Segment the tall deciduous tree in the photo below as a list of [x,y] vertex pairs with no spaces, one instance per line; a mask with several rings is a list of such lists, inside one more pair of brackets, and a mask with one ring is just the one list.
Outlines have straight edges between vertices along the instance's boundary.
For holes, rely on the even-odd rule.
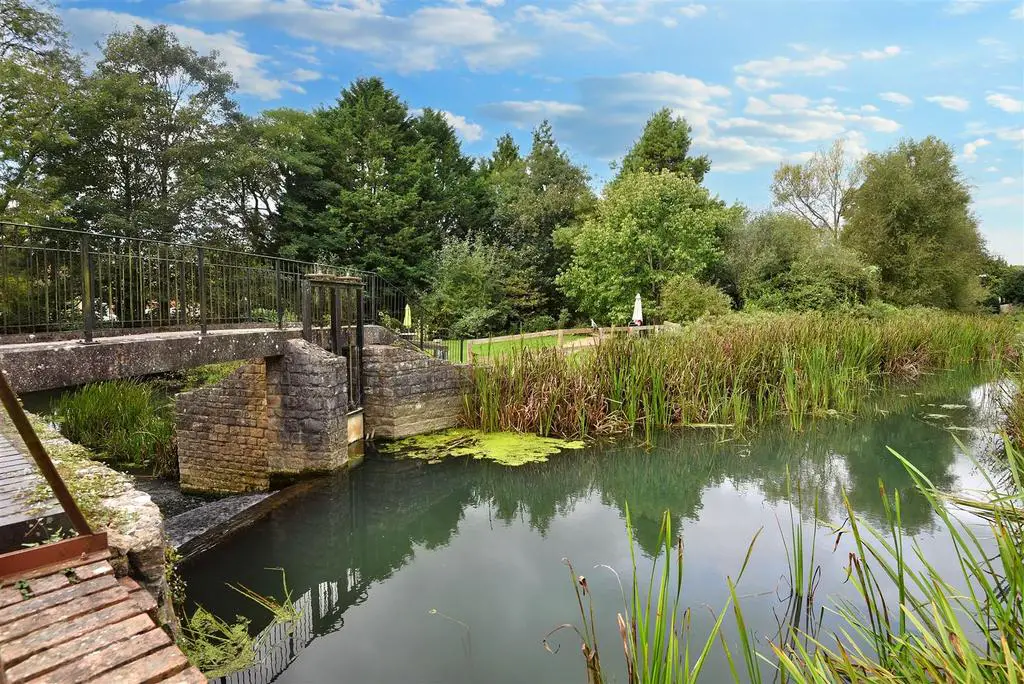
[[636,292],[649,302],[659,302],[662,284],[677,274],[702,275],[722,257],[721,238],[738,210],[727,208],[690,177],[665,171],[660,173],[637,172],[624,175],[609,186],[594,216],[561,233],[559,238],[571,248],[571,263],[558,278],[558,283],[581,312],[604,323],[624,323],[628,321]]
[[219,180],[211,171],[226,151],[226,123],[235,115],[236,107],[231,97],[235,83],[215,54],[204,56],[181,44],[165,25],[147,29],[136,26],[132,32],[111,34],[103,50],[103,57],[92,74],[86,78],[69,126],[78,144],[62,161],[69,193],[74,196],[73,212],[85,225],[120,234],[167,239],[190,238],[206,234],[212,229],[204,213],[198,210],[210,194],[219,191]]
[[819,150],[804,164],[781,164],[774,174],[771,186],[774,205],[803,219],[827,235],[838,239],[849,204],[852,190],[859,180],[858,167],[847,158],[843,139],[838,139],[826,150]]
[[19,0],[0,0],[0,217],[42,222],[55,219],[62,214],[63,204],[57,195],[56,182],[44,172],[47,160],[70,142],[64,123],[64,111],[80,76],[80,61],[70,52],[59,18],[46,7]]
[[624,158],[621,170],[623,174],[642,171],[655,173],[665,171],[686,175],[699,184],[710,169],[711,161],[705,154],[696,157],[688,156],[691,145],[691,129],[684,118],[673,116],[669,108],[663,108],[654,114],[647,122],[642,134]]
[[953,151],[946,143],[932,136],[919,141],[904,140],[895,147],[882,153],[868,155],[863,162],[864,183],[852,194],[849,219],[843,233],[844,242],[859,251],[867,261],[879,267],[883,297],[897,305],[920,305],[969,309],[981,293],[978,281],[983,254],[983,244],[970,208],[970,192],[953,161]]

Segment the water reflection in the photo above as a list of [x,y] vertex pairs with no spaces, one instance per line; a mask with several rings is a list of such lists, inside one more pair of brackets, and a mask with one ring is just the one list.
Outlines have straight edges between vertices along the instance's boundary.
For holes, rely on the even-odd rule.
[[[842,492],[859,514],[877,522],[885,518],[878,480],[901,495],[904,531],[926,539],[937,523],[889,446],[910,458],[932,482],[945,489],[970,486],[971,468],[955,438],[974,440],[970,432],[950,432],[944,428],[982,426],[989,420],[987,403],[972,396],[968,378],[955,385],[947,378],[933,389],[888,398],[885,411],[855,421],[823,420],[798,433],[782,425],[763,429],[743,440],[711,432],[664,433],[649,447],[613,444],[558,456],[547,463],[513,469],[466,460],[435,465],[370,457],[355,473],[330,479],[302,500],[293,501],[185,568],[191,599],[222,616],[250,615],[256,628],[266,618],[223,584],[242,583],[262,593],[279,593],[279,575],[264,568],[285,567],[290,587],[307,608],[297,633],[270,643],[263,667],[236,677],[235,681],[268,681],[284,669],[281,681],[552,681],[580,674],[566,656],[558,664],[534,646],[550,627],[574,617],[559,559],[570,555],[583,568],[602,561],[620,566],[626,556],[621,519],[628,501],[641,549],[654,555],[662,511],[669,508],[696,558],[686,582],[690,595],[711,603],[724,595],[724,576],[738,567],[751,534],[759,526],[774,528],[777,512],[792,503],[809,515],[815,496],[822,522],[843,520]],[[474,627],[472,642],[479,652],[467,662],[451,624],[426,618],[430,607],[446,610]],[[776,581],[784,560],[769,541],[759,567],[763,588]],[[360,624],[337,634],[287,666],[312,638],[336,633],[351,618]],[[771,614],[767,608],[761,622],[767,632]],[[613,597],[618,590],[609,582],[605,590]],[[351,676],[327,677],[336,670]]]

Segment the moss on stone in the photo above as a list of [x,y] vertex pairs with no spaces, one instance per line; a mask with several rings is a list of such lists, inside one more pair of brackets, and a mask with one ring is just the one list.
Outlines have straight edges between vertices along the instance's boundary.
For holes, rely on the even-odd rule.
[[425,460],[431,463],[439,462],[447,458],[468,456],[478,460],[488,460],[507,466],[519,466],[529,463],[546,462],[550,456],[568,449],[581,449],[585,444],[581,441],[571,441],[528,434],[504,432],[485,432],[467,429],[452,429],[444,431],[411,437],[387,443],[381,447],[379,451],[401,458]]

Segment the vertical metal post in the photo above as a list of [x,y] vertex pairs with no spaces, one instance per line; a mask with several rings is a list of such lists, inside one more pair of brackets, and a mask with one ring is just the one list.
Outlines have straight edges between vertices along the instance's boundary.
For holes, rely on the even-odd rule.
[[369,300],[370,304],[370,313],[369,318],[372,323],[380,323],[377,320],[378,316],[377,301],[377,283],[375,277],[371,276],[370,281],[370,296]]
[[356,321],[356,345],[358,352],[358,383],[359,385],[357,399],[359,407],[362,407],[364,403],[364,369],[363,360],[364,338],[364,328],[363,305],[364,294],[362,284],[356,290],[356,299],[357,303],[356,310],[357,314]]
[[180,249],[180,262],[178,278],[179,284],[177,314],[178,324],[184,326],[187,322],[187,290],[186,267],[186,261],[185,246]]
[[304,277],[301,282],[301,300],[302,316],[303,338],[308,342],[312,342],[312,291],[311,282]]
[[205,251],[203,247],[198,247],[198,277],[199,299],[200,325],[200,334],[205,335],[207,332],[207,301],[205,263]]
[[341,336],[341,317],[342,313],[341,300],[341,288],[337,285],[330,285],[330,319],[331,351],[338,356],[342,353]]
[[424,325],[423,318],[421,313],[419,324],[419,347],[422,351],[425,347],[424,342]]
[[278,329],[282,329],[284,320],[284,305],[282,295],[282,284],[280,264],[280,259],[275,259],[275,294],[277,314],[277,325]]
[[93,295],[92,261],[89,246],[89,236],[84,234],[80,238],[81,254],[81,264],[83,284],[82,293],[82,302],[84,337],[84,342],[90,345],[93,341],[93,333],[95,322]]

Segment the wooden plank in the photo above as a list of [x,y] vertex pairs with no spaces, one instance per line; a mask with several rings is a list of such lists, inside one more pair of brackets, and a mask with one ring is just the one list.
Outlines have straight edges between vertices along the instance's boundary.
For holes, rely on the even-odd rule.
[[[69,579],[63,572],[59,572],[27,580],[33,596],[40,596],[70,585]],[[82,582],[96,577],[113,574],[113,568],[106,560],[89,563],[74,569],[76,577]],[[10,580],[8,584],[0,587],[0,609],[25,600],[15,581]]]
[[[90,614],[117,603],[128,601],[129,596],[122,586],[113,587],[49,609],[41,611],[5,625],[0,625],[0,645],[57,623],[65,622],[76,617]],[[134,602],[129,602],[137,609]]]
[[[119,668],[107,672],[87,681],[115,682],[129,684],[149,684],[162,681],[171,676],[178,674],[189,667],[188,661],[179,649],[175,646],[171,645]],[[49,680],[56,684],[63,684],[64,680]]]
[[163,684],[207,684],[209,680],[201,671],[194,667],[188,669],[169,678],[162,680]]
[[107,537],[105,532],[75,537],[69,539],[0,555],[0,580],[15,576],[21,578],[31,571],[51,565],[66,564],[72,560],[94,552],[107,550]]
[[3,578],[3,582],[11,582],[23,579],[28,580],[61,573],[68,568],[74,569],[110,559],[110,550],[105,548],[100,550],[94,551],[66,560],[62,560],[56,563],[40,566],[12,577]]
[[2,647],[4,661],[10,666],[19,662],[32,655],[66,642],[95,630],[99,630],[109,625],[132,618],[140,614],[138,607],[134,602],[126,600],[100,610],[58,623],[6,643]]
[[[125,640],[110,644],[61,667],[36,678],[28,680],[32,684],[69,684],[97,680],[127,684],[146,681],[159,681],[159,679],[144,678],[148,671],[139,667],[142,676],[134,679],[128,672],[118,676],[119,669],[129,668],[151,656],[166,650],[177,651],[181,660],[185,660],[177,648],[170,644],[170,639],[162,629],[153,628],[147,631]],[[164,666],[173,673],[182,670],[180,665],[175,668],[171,665]],[[149,672],[159,670],[150,665]]]
[[120,587],[118,581],[111,576],[105,575],[82,582],[73,583],[61,589],[38,596],[32,597],[0,610],[0,627],[15,621],[43,611],[113,587]]
[[[9,684],[14,684],[49,673],[54,670],[118,642],[122,642],[138,635],[154,629],[154,622],[146,615],[139,615],[124,621],[113,624],[98,630],[94,630],[77,638],[41,652],[8,669],[7,674]],[[153,649],[163,645],[159,643]]]

